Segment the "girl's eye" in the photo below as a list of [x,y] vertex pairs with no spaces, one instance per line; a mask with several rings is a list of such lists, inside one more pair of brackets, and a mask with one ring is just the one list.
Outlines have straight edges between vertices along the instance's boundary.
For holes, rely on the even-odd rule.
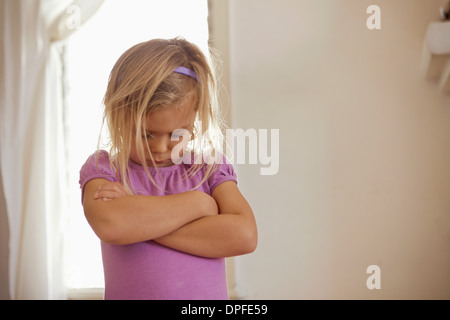
[[153,138],[153,135],[152,134],[148,134],[144,136],[141,137],[145,139]]

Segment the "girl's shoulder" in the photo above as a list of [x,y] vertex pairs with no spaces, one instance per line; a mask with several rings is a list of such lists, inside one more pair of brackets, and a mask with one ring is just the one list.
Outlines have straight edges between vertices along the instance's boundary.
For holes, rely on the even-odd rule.
[[196,154],[190,154],[190,160],[185,163],[185,167],[191,167],[195,165],[200,165],[201,167],[197,174],[200,174],[204,178],[205,176],[211,191],[217,186],[223,182],[231,180],[237,182],[237,176],[232,164],[224,154],[219,153],[212,157],[204,157],[200,155]]
[[79,181],[80,187],[82,191],[82,202],[83,200],[84,188],[87,183],[92,180],[99,178],[108,180],[113,182],[117,182],[117,178],[115,172],[112,168],[110,164],[109,157],[109,153],[102,150],[94,153],[89,156],[83,165],[80,170],[80,176]]
[[106,150],[99,150],[90,155],[85,162],[80,170],[80,174],[83,176],[97,174],[108,175],[115,176],[113,168],[111,166],[109,154]]

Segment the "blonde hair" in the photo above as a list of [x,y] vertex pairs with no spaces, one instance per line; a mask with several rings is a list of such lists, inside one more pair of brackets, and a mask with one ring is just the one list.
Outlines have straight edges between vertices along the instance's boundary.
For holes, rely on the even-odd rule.
[[[148,145],[142,142],[141,136],[145,134],[145,119],[148,114],[171,106],[191,95],[195,97],[196,118],[192,140],[190,144],[192,152],[201,154],[205,148],[214,157],[219,146],[215,144],[213,135],[221,137],[223,123],[220,114],[217,101],[216,79],[212,51],[208,57],[195,45],[181,38],[172,39],[155,39],[135,45],[122,54],[112,69],[104,99],[104,116],[103,123],[107,124],[110,136],[110,147],[109,158],[111,166],[116,171],[116,177],[130,194],[134,193],[129,176],[129,162],[132,143],[136,143],[137,150],[141,163],[152,182],[156,184],[148,169],[145,159],[145,151],[151,155]],[[206,165],[205,175],[199,185],[203,183],[215,170],[216,164],[195,162],[188,170],[188,176],[191,177]],[[181,66],[194,71],[198,80],[172,71]]]

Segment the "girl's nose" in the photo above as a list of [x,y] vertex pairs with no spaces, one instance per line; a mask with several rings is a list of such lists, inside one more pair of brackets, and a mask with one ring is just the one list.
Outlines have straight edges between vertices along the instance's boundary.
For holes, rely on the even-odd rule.
[[161,137],[157,139],[156,138],[153,142],[150,149],[152,153],[165,153],[169,151],[169,142],[165,137]]

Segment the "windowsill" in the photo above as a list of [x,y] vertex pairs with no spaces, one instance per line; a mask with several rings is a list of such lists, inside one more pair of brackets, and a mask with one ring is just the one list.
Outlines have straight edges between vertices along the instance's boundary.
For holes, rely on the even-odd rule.
[[[83,288],[75,289],[73,288],[68,290],[68,300],[104,300],[104,288]],[[235,290],[230,290],[229,295],[229,299],[232,300],[237,300],[241,299],[245,296],[244,295]]]
[[68,300],[104,300],[104,288],[83,288],[75,289],[73,288],[68,290]]

